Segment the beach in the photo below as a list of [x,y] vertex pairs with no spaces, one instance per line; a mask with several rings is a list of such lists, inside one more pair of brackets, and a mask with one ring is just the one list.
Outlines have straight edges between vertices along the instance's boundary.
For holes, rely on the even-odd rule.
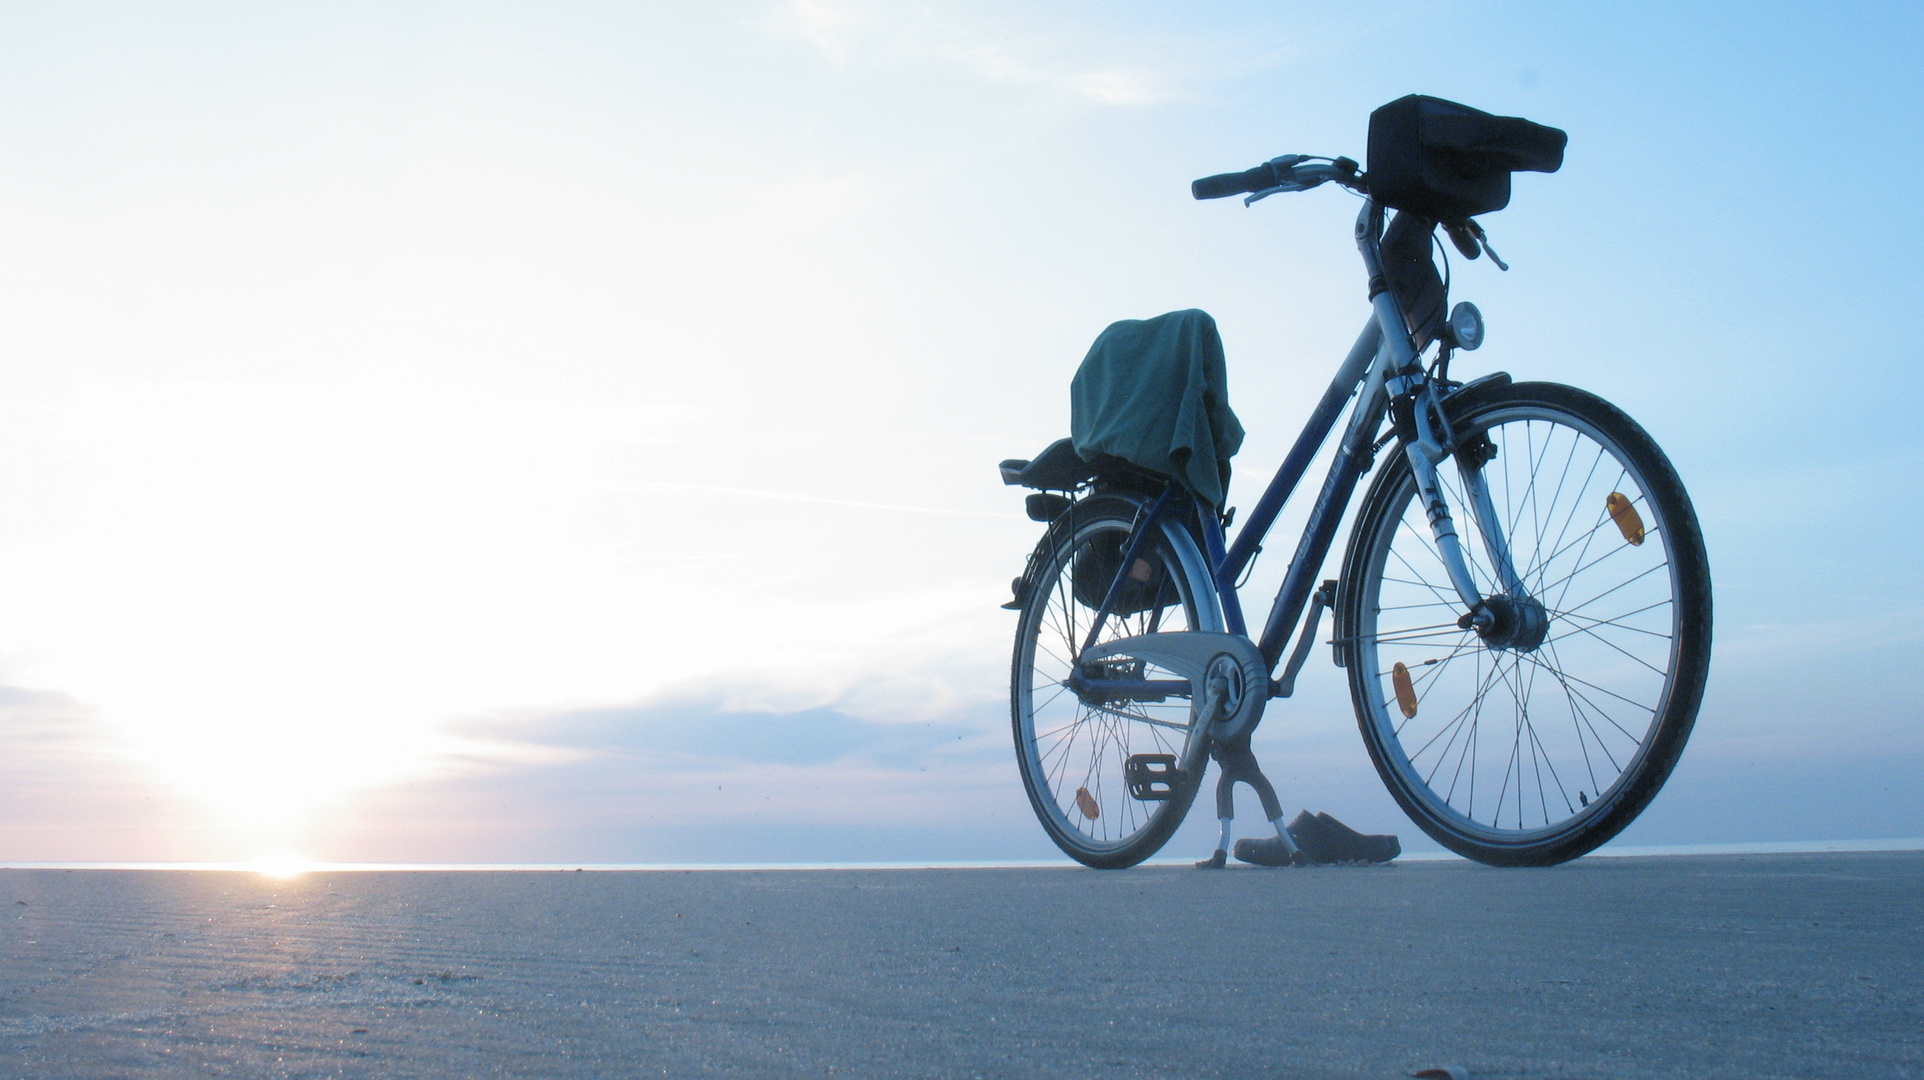
[[1072,868],[570,872],[311,872],[283,880],[238,871],[0,870],[0,1075],[80,1077],[1184,1077],[1389,1078],[1450,1064],[1479,1077],[1910,1077],[1924,1075],[1924,852],[1589,859],[1544,870],[1495,870],[1452,860],[1373,867],[1203,872],[1168,865],[1105,873]]

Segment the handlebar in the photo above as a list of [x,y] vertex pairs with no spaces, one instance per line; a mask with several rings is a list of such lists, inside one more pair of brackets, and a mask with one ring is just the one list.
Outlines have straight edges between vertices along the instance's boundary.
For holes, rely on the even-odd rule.
[[1191,184],[1192,196],[1198,200],[1214,199],[1249,193],[1253,195],[1249,202],[1275,193],[1306,190],[1333,181],[1360,193],[1365,191],[1357,163],[1350,159],[1340,157],[1328,162],[1310,162],[1307,155],[1285,155],[1243,172],[1219,174],[1198,179]]
[[1288,155],[1268,162],[1243,172],[1218,174],[1194,180],[1191,186],[1193,197],[1199,201],[1243,194],[1278,186],[1293,166],[1302,160],[1300,156]]

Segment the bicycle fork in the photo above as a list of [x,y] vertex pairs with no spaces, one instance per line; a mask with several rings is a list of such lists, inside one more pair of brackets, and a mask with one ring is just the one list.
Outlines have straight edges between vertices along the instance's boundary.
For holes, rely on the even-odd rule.
[[[1496,454],[1485,438],[1452,450],[1456,440],[1428,382],[1417,385],[1412,405],[1415,436],[1403,448],[1440,558],[1453,587],[1467,610],[1464,624],[1490,640],[1503,623],[1517,624],[1503,636],[1512,640],[1491,640],[1499,647],[1521,644],[1533,649],[1532,628],[1543,621],[1541,605],[1530,597],[1515,567],[1506,536],[1505,524],[1496,510],[1482,467]],[[1507,619],[1477,587],[1436,471],[1444,460],[1454,457],[1468,507],[1507,607],[1516,608],[1516,615]]]

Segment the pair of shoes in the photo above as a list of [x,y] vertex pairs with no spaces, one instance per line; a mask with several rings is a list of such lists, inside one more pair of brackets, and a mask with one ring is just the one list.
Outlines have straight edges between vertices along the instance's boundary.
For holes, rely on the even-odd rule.
[[1233,856],[1240,861],[1259,866],[1276,867],[1307,864],[1302,851],[1291,852],[1287,850],[1281,837],[1273,836],[1265,838],[1243,838],[1234,843]]
[[1360,834],[1326,813],[1310,815],[1305,809],[1288,826],[1289,834],[1311,864],[1354,863],[1367,864],[1388,862],[1400,855],[1400,843],[1396,836],[1384,834]]

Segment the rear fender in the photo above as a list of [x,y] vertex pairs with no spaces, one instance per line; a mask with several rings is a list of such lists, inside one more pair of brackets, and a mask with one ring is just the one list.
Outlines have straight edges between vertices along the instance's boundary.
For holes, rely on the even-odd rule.
[[[1222,609],[1206,559],[1188,525],[1179,517],[1167,517],[1159,524],[1167,545],[1175,557],[1196,603],[1198,630],[1219,633],[1225,629]],[[1054,547],[1073,526],[1079,512],[1085,508],[1096,509],[1101,503],[1122,504],[1112,509],[1125,507],[1137,517],[1146,513],[1156,496],[1125,489],[1106,491],[1077,500],[1074,505],[1051,521],[1025,563],[1023,574],[1018,580],[1013,607],[1026,603],[1039,568],[1047,565]]]

